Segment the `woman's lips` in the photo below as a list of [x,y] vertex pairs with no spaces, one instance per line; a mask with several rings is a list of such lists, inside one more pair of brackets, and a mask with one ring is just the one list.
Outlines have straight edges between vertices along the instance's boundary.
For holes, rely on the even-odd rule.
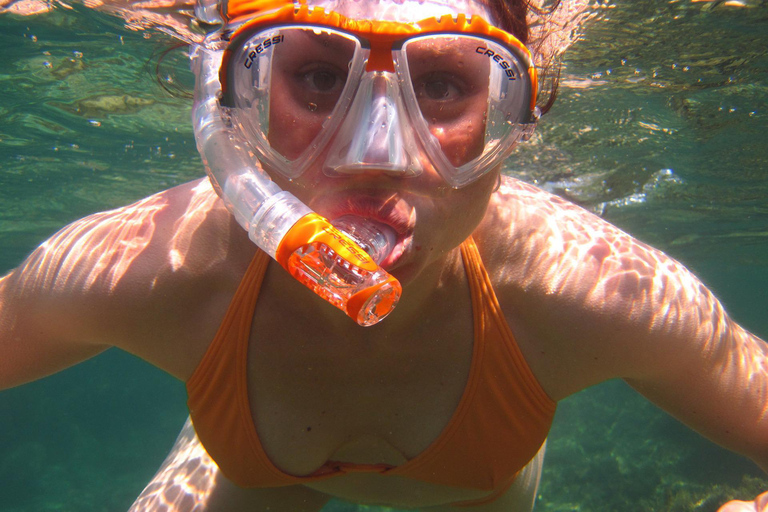
[[416,214],[414,208],[396,194],[389,192],[383,194],[379,192],[369,193],[355,191],[354,193],[340,197],[332,195],[325,195],[317,201],[312,201],[311,207],[332,220],[347,215],[353,215],[372,220],[390,227],[395,233],[396,241],[392,250],[379,264],[386,269],[396,266],[398,262],[407,252],[411,245]]
[[412,234],[411,236],[403,237],[398,236],[395,246],[386,258],[380,262],[380,266],[387,270],[393,269],[411,246],[412,240]]

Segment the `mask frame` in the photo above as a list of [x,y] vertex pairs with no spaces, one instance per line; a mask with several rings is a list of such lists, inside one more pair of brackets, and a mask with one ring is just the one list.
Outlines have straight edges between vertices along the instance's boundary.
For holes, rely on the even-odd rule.
[[[412,89],[392,99],[406,110],[387,133],[401,133],[399,155],[406,155],[406,165],[392,165],[391,173],[403,176],[414,176],[422,172],[417,158],[407,156],[414,153],[426,154],[445,181],[456,189],[472,182],[500,163],[511,153],[518,142],[530,138],[538,118],[536,103],[538,79],[530,52],[516,37],[492,25],[476,14],[470,18],[463,14],[428,18],[414,23],[379,20],[351,19],[336,12],[326,12],[323,8],[272,0],[276,8],[250,18],[236,10],[234,23],[221,34],[226,44],[219,74],[221,85],[221,106],[231,114],[234,124],[247,125],[256,121],[240,118],[238,123],[236,80],[237,59],[243,59],[240,50],[255,34],[282,27],[312,27],[346,34],[360,43],[350,71],[351,80],[336,108],[322,128],[324,132],[313,144],[317,149],[292,161],[285,158],[264,141],[250,145],[269,168],[275,169],[291,180],[300,176],[327,146],[332,136],[342,129],[351,104],[354,108],[360,83],[373,74],[402,78],[407,72],[407,62],[398,54],[404,43],[422,36],[455,34],[478,38],[507,49],[517,58],[516,80],[523,82],[524,107],[510,125],[514,124],[509,134],[489,151],[463,165],[452,165],[420,116],[413,114],[418,110]],[[350,173],[354,166],[344,167],[337,158],[336,163],[326,164],[324,170],[328,175],[338,176]],[[241,130],[245,142],[256,131]],[[418,135],[409,135],[403,123],[410,126]],[[382,171],[390,170],[384,162]],[[356,167],[361,168],[368,164],[364,162]]]

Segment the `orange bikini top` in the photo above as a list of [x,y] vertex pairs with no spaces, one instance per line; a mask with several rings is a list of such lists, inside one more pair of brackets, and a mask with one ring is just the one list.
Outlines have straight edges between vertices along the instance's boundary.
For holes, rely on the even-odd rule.
[[508,486],[515,476],[536,454],[546,439],[555,411],[555,404],[544,392],[525,361],[505,320],[474,242],[470,237],[460,248],[471,291],[475,334],[471,367],[466,387],[459,404],[448,424],[438,438],[423,452],[399,467],[328,462],[312,474],[305,476],[287,474],[275,467],[264,452],[254,424],[249,402],[247,380],[247,355],[253,313],[269,258],[260,250],[250,265],[235,294],[218,332],[199,365],[186,384],[190,415],[199,439],[224,474],[240,487],[275,487],[306,483],[354,472],[374,472],[455,487],[497,491]]

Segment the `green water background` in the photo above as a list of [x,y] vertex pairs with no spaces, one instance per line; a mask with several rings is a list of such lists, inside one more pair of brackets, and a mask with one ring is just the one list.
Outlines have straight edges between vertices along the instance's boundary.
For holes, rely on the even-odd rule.
[[[768,67],[768,7],[764,1],[745,2],[746,7],[684,1],[621,0],[600,3],[597,19],[567,56],[559,101],[532,142],[510,159],[508,172],[581,203],[645,241],[681,260],[715,291],[735,320],[764,338],[768,336]],[[125,204],[162,189],[203,175],[189,123],[189,100],[168,95],[155,82],[153,55],[173,44],[170,36],[126,29],[121,21],[77,6],[33,17],[0,15],[0,253],[0,272],[17,266],[35,246],[65,224],[90,213]],[[186,416],[184,385],[133,357],[114,349],[74,368],[32,384],[0,393],[0,512],[125,511],[163,460]],[[751,497],[768,487],[768,481],[751,462],[716,447],[646,402],[621,382],[609,382],[561,402],[551,435],[537,511],[711,511],[728,497]],[[161,79],[184,86],[191,85],[185,54],[179,50],[165,59]],[[349,504],[333,503],[328,510],[355,510]]]

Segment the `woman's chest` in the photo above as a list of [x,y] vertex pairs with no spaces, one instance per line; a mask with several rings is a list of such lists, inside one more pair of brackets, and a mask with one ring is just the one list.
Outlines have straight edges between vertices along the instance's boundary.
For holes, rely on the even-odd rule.
[[396,340],[369,338],[364,341],[336,336],[325,337],[306,331],[300,327],[284,327],[278,335],[252,337],[248,355],[248,393],[251,416],[264,452],[278,469],[291,474],[310,474],[329,460],[362,464],[386,464],[397,466],[423,452],[439,436],[451,419],[464,394],[472,362],[473,339],[471,326],[450,325],[450,329],[415,330]]

